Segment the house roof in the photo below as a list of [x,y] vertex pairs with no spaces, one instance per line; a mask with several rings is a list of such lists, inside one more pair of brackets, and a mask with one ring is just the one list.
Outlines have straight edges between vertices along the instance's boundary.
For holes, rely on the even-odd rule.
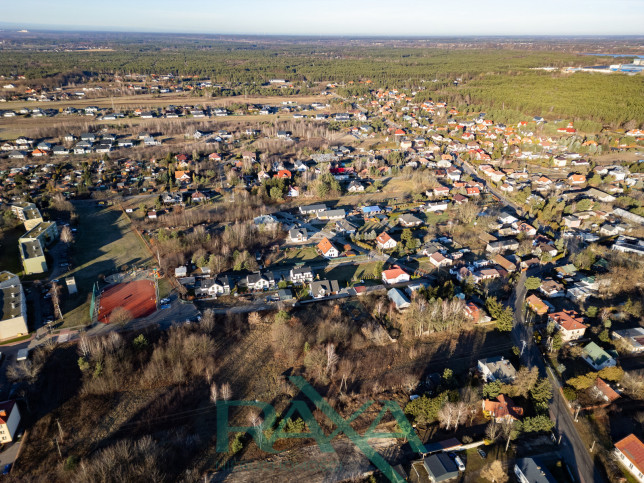
[[318,243],[317,247],[325,254],[329,252],[332,248],[336,248],[334,246],[329,239],[325,237]]
[[378,243],[384,244],[393,239],[387,234],[389,233],[386,232],[384,232],[379,235],[378,235],[376,239]]
[[598,377],[596,382],[596,386],[599,391],[611,402],[615,401],[617,399],[621,396],[614,390],[602,379]]
[[516,461],[516,467],[518,467],[527,480],[532,483],[556,483],[557,480],[554,477],[544,465],[537,464],[533,458],[521,458]]
[[458,468],[453,460],[445,453],[436,453],[424,459],[424,464],[428,472],[434,481],[440,482],[458,475]]
[[484,410],[497,418],[504,418],[509,416],[514,419],[517,419],[523,415],[523,408],[515,405],[514,401],[510,398],[502,394],[500,394],[495,401],[484,399]]
[[588,327],[582,323],[583,319],[577,312],[570,310],[562,310],[564,311],[549,314],[548,317],[562,327],[566,331],[586,329]]
[[528,297],[527,296],[526,302],[534,309],[538,312],[543,312],[543,313],[547,312],[548,308],[546,304],[538,297],[533,294]]
[[611,359],[611,357],[605,350],[600,347],[594,342],[590,342],[587,346],[584,347],[584,353],[597,365],[601,365],[607,360]]
[[388,270],[384,270],[382,273],[384,277],[388,280],[392,280],[398,278],[398,277],[403,275],[407,275],[407,273],[402,269],[398,266],[397,265]]
[[631,434],[626,437],[615,444],[615,447],[620,451],[637,467],[640,472],[644,472],[644,444],[633,434]]

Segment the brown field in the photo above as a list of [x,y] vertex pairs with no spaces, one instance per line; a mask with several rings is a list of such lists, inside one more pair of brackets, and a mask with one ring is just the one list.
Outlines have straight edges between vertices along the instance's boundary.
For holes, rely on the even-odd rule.
[[31,108],[40,107],[44,109],[72,107],[79,108],[89,106],[107,107],[132,108],[159,107],[170,105],[180,105],[184,104],[210,106],[227,106],[233,104],[265,104],[278,105],[287,100],[305,103],[324,101],[327,97],[318,95],[312,96],[235,96],[216,98],[209,98],[194,96],[187,93],[147,94],[113,97],[103,97],[47,102],[10,101],[2,104],[3,110],[18,109],[27,106]]

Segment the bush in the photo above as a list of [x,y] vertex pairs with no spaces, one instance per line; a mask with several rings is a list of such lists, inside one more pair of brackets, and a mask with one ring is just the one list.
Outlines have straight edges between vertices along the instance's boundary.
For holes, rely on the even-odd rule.
[[243,438],[243,433],[237,433],[231,443],[230,447],[230,451],[233,455],[234,454],[238,453],[243,447],[242,436]]
[[567,401],[573,401],[577,399],[577,392],[571,387],[564,387],[563,390],[563,394]]

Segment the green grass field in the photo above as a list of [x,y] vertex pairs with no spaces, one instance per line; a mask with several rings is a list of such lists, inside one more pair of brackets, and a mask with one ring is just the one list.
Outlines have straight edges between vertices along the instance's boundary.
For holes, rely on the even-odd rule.
[[79,202],[74,205],[79,216],[79,224],[73,249],[73,269],[65,276],[74,275],[78,289],[78,294],[67,299],[64,305],[64,326],[69,327],[87,324],[89,320],[89,307],[92,285],[101,275],[109,275],[127,268],[151,266],[154,261],[147,249],[139,238],[131,229],[126,216],[117,208],[103,208],[87,202]]
[[288,248],[280,252],[278,257],[271,266],[288,265],[294,265],[300,263],[306,263],[310,264],[324,261],[325,259],[317,253],[315,246],[308,246],[306,247],[300,247]]
[[369,262],[356,265],[349,265],[333,266],[327,267],[324,274],[325,278],[335,280],[342,282],[351,282],[352,280],[367,279],[372,279],[375,266],[377,265],[377,262]]

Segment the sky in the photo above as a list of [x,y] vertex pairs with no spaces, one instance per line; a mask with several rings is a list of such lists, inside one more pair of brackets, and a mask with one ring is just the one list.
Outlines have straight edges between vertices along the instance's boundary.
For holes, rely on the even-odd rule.
[[385,0],[329,0],[321,1],[299,0],[113,0],[99,2],[95,0],[23,0],[4,4],[0,18],[0,25],[22,28],[43,29],[189,33],[260,35],[398,36],[530,35],[644,35],[644,0]]

